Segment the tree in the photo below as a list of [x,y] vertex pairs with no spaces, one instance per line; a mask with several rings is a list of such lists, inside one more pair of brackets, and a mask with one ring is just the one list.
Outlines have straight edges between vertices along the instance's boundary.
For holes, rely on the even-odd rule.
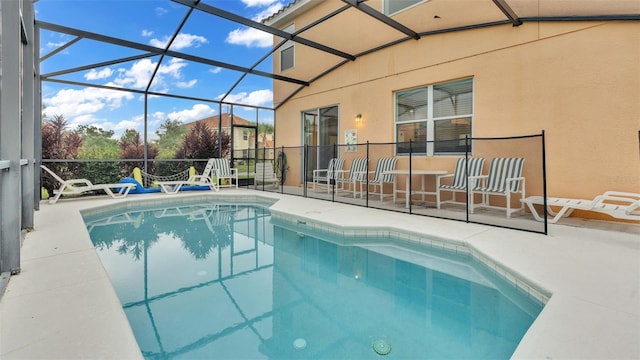
[[259,147],[266,147],[267,143],[268,135],[274,133],[274,126],[271,124],[264,124],[262,123],[258,125],[258,129],[259,143],[260,141]]
[[[166,119],[156,132],[158,139],[156,142],[158,149],[158,159],[173,159],[176,153],[183,141],[186,133],[188,129],[178,120]],[[163,175],[175,174],[182,170],[180,163],[172,162],[157,162],[157,168],[158,174]]]
[[[78,127],[78,133],[83,137],[83,145],[80,151],[79,158],[84,159],[118,159],[120,154],[117,140],[113,139],[114,131],[106,130],[93,126],[82,125]],[[99,162],[93,161],[80,164],[79,173],[81,177],[89,179],[97,183],[111,183],[119,181],[124,175],[118,161]]]
[[[203,122],[197,122],[191,130],[185,137],[183,142],[176,152],[175,158],[196,159],[204,159],[221,157],[224,158],[229,155],[231,139],[229,135],[224,131],[219,138],[218,132],[212,130]],[[196,165],[197,172],[201,172],[203,169]],[[219,149],[223,151],[219,157]],[[205,165],[203,163],[201,167]]]
[[155,132],[159,139],[156,142],[158,149],[158,157],[168,159],[173,158],[173,157],[180,146],[188,129],[178,120],[166,119],[164,123],[160,125],[159,129]]
[[70,131],[66,130],[68,125],[63,115],[54,115],[54,119],[44,123],[42,127],[42,155],[43,159],[73,159],[77,157],[80,148],[82,144],[82,139],[80,135],[77,131]]
[[258,126],[258,132],[262,134],[273,134],[274,132],[274,125],[265,123],[260,123]]
[[[120,159],[134,159],[134,161],[124,161],[122,165],[126,174],[130,174],[133,170],[133,168],[138,167],[142,169],[144,165],[144,142],[143,142],[139,132],[134,129],[127,129],[123,134],[118,142],[118,146],[120,147]],[[149,143],[147,149],[147,159],[155,159],[158,152],[157,147],[153,144]],[[153,173],[153,163],[150,164],[150,169],[146,169],[149,173]]]
[[[45,121],[42,127],[42,157],[44,160],[51,159],[74,159],[78,157],[82,143],[82,138],[78,132],[67,130],[68,125],[63,115],[54,115],[53,120]],[[46,164],[52,171],[64,178],[72,178],[76,177],[78,165],[77,163],[65,163],[55,162],[57,163]],[[42,179],[43,186],[52,194],[53,189],[58,187],[53,179],[43,176]]]

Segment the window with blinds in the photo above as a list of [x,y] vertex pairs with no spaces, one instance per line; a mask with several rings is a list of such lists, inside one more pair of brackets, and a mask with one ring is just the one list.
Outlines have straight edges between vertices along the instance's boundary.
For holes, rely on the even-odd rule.
[[473,78],[464,79],[395,92],[395,115],[397,151],[397,155],[410,154],[425,154],[430,155],[463,153],[471,150],[466,143],[466,137],[471,137],[471,127],[473,116]]
[[[280,72],[290,69],[294,67],[294,57],[295,53],[294,48],[294,41],[287,41],[280,49]],[[294,33],[295,29],[294,23],[285,28],[282,30],[288,33]]]
[[420,3],[426,2],[429,0],[383,0],[383,7],[385,15],[392,15],[408,8],[416,5]]

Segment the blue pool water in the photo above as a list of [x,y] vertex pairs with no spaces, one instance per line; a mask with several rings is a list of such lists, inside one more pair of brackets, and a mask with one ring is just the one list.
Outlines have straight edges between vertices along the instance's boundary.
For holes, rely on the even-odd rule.
[[478,359],[508,359],[543,306],[522,293],[467,255],[433,250],[426,252],[373,241],[366,246],[342,246],[272,220],[268,208],[259,205],[192,203],[153,209],[149,208],[84,216],[92,240],[116,290],[143,354],[148,359]]

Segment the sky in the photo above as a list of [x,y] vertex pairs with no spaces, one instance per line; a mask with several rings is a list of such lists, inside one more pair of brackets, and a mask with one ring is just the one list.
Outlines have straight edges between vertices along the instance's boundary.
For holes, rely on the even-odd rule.
[[[169,0],[40,0],[35,3],[36,20],[152,46],[163,48],[188,12],[188,7]],[[55,115],[63,115],[72,130],[80,125],[92,125],[107,130],[113,130],[116,138],[129,128],[143,132],[144,126],[144,95],[136,93],[44,81],[42,85],[43,112],[49,120]],[[249,74],[233,89],[233,85],[243,76],[241,72],[165,56],[150,87],[150,91],[208,99],[220,99],[231,89],[225,101],[269,108],[273,106],[273,79]],[[200,11],[194,10],[170,48],[171,50],[244,67],[253,67],[273,46],[272,35]],[[142,90],[146,88],[161,56],[154,56],[55,76],[56,79]],[[86,39],[82,39],[41,62],[40,73],[44,75],[58,71],[140,55],[146,52]],[[167,118],[185,123],[220,114],[218,103],[178,99],[161,96],[148,96],[148,136],[153,139],[155,131]],[[289,2],[284,0],[203,0],[203,3],[258,21],[276,12]],[[76,36],[43,30],[40,33],[40,58],[73,40]],[[234,114],[251,121],[258,119],[260,123],[273,123],[273,111],[234,106]],[[262,71],[273,73],[271,56],[256,68]],[[221,112],[230,112],[225,105]]]

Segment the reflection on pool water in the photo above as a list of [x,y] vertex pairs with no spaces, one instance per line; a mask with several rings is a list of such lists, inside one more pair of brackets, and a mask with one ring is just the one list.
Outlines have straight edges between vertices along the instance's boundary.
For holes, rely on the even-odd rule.
[[272,220],[268,208],[260,205],[216,203],[195,203],[157,208],[145,208],[84,216],[93,242],[117,292],[143,354],[148,359],[190,358],[253,359],[365,359],[370,358],[411,359],[509,358],[543,306],[488,270],[468,255],[430,249],[426,252],[402,248],[384,241],[369,241],[367,246],[342,246]]

